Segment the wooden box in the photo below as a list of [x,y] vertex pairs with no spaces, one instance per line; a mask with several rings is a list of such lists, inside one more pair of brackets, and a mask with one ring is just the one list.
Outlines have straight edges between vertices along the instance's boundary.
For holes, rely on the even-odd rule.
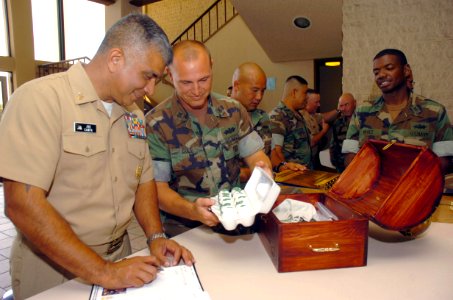
[[337,221],[290,223],[281,223],[272,212],[258,218],[260,239],[279,272],[362,266],[366,265],[367,253],[368,219],[383,228],[407,233],[413,228],[427,220],[438,206],[442,194],[444,181],[438,157],[430,150],[424,147],[370,140],[364,144],[351,163],[338,179],[330,190],[325,193],[311,194],[280,195],[273,207],[275,207],[287,198],[314,203],[319,200],[338,217]]
[[338,217],[338,221],[287,223],[281,223],[272,212],[259,216],[259,236],[265,248],[279,272],[283,272],[320,269],[361,266],[366,265],[367,257],[368,225],[368,219],[355,213],[345,205],[322,194],[318,194],[302,194],[280,195],[275,204],[276,207],[287,198],[313,203],[320,201]]

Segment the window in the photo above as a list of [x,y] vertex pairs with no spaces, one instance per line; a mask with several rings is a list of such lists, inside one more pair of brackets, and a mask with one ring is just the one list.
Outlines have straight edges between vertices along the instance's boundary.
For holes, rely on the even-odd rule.
[[[43,61],[55,62],[57,61],[82,57],[87,57],[92,58],[97,50],[105,34],[105,6],[91,1],[81,0],[32,0],[32,6],[35,59]],[[64,20],[60,21],[59,16],[62,10]],[[63,48],[65,53],[60,53]]]
[[33,28],[35,60],[55,62],[60,60],[58,22],[58,11],[57,0],[31,0],[32,8]]
[[3,109],[7,102],[10,94],[11,94],[11,89],[12,85],[11,80],[11,73],[7,72],[1,72],[0,70],[0,114],[3,110]]
[[7,18],[5,2],[4,0],[0,0],[0,15],[1,13],[0,20],[0,56],[10,56],[9,47],[9,42],[7,26]]
[[92,58],[96,52],[105,34],[105,6],[91,1],[69,0],[63,0],[64,19],[65,45],[66,59],[72,59],[82,57],[87,57]]

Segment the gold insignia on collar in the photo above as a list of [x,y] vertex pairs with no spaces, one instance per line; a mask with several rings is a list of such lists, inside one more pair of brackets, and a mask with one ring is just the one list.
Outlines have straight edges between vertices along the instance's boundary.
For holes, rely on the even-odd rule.
[[142,166],[137,166],[135,171],[135,175],[138,181],[140,179],[142,172],[143,169]]

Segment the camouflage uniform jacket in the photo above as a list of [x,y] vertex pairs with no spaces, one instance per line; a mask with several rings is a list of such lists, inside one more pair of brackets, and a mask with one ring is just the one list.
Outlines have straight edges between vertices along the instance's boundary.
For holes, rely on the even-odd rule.
[[370,103],[366,103],[358,108],[352,118],[349,126],[346,139],[343,144],[342,153],[356,153],[366,140],[370,139],[385,140],[389,141],[394,140],[403,143],[429,147],[439,156],[449,156],[453,155],[453,135],[449,119],[444,106],[432,100],[414,94],[411,101],[406,108],[404,108],[393,122],[390,121],[390,114],[386,111],[383,96]]
[[231,99],[217,99],[211,96],[208,101],[206,124],[202,125],[184,109],[176,95],[173,95],[155,108],[146,115],[149,147],[153,161],[154,171],[156,181],[169,182],[170,187],[187,199],[193,201],[200,197],[210,197],[218,194],[219,190],[224,189],[230,190],[234,187],[239,185],[240,163],[241,158],[248,156],[263,148],[263,144],[257,133],[253,131],[248,113],[239,102]]
[[264,150],[266,155],[270,156],[272,135],[270,127],[270,120],[268,115],[265,111],[260,109],[256,109],[255,111],[249,112],[250,114],[252,124],[254,129],[260,136],[264,143]]
[[304,121],[303,117],[298,113],[296,113],[286,106],[283,102],[279,102],[276,108],[273,109],[269,115],[271,123],[272,141],[272,150],[277,145],[282,146],[282,151],[286,161],[295,162],[306,165],[311,168],[312,167],[310,141],[310,135]]
[[329,150],[330,152],[330,159],[332,164],[336,167],[337,171],[342,172],[345,168],[344,159],[344,155],[342,152],[342,146],[345,139],[351,117],[344,116],[340,116],[340,117],[336,119],[332,126],[332,137]]

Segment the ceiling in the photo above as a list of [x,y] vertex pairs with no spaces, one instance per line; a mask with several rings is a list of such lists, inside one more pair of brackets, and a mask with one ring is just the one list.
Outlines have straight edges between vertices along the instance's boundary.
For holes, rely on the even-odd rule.
[[[282,1],[272,0],[230,0],[238,12],[266,53],[273,62],[293,61],[325,58],[340,57],[342,50],[342,0],[286,0]],[[303,29],[297,28],[292,22],[297,17],[307,17],[311,22],[310,27]]]

